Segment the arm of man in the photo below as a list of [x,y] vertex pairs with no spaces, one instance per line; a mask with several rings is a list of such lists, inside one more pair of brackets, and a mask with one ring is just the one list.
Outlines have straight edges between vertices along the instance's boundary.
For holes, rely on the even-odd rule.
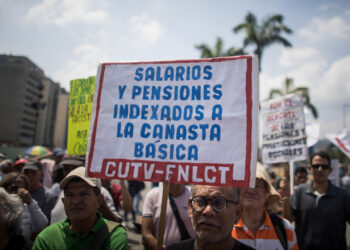
[[298,202],[297,196],[299,191],[295,190],[291,197],[286,197],[283,199],[282,200],[282,216],[287,219],[291,222],[295,221],[295,214],[298,206],[297,202]]
[[142,242],[146,249],[149,250],[156,250],[157,248],[157,240],[154,235],[154,229],[152,217],[142,217]]
[[48,220],[45,215],[41,210],[37,203],[33,199],[33,202],[28,205],[28,210],[30,214],[31,218],[30,222],[32,231],[34,233],[38,233],[44,229],[48,224]]
[[125,182],[124,180],[120,180],[121,190],[122,195],[122,199],[120,203],[121,208],[126,212],[130,212],[132,209],[132,198],[128,189],[125,184]]
[[23,188],[19,188],[17,194],[21,197],[23,202],[27,204],[27,206],[30,216],[31,216],[30,221],[30,226],[33,233],[38,233],[45,228],[48,224],[48,220],[47,218],[40,208],[35,200],[33,200],[28,190],[27,190]]
[[103,197],[100,207],[97,209],[102,213],[103,217],[103,218],[117,222],[121,223],[121,217],[116,215],[111,209],[106,202],[105,198]]
[[99,206],[99,211],[102,213],[104,218],[110,220],[118,222],[121,222],[121,217],[118,212],[117,212],[113,202],[113,200],[108,190],[102,187],[101,190],[101,194],[103,195],[104,199],[103,198],[100,208]]

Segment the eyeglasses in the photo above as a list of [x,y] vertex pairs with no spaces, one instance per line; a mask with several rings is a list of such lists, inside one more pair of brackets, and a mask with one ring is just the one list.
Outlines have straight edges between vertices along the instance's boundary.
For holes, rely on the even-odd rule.
[[212,198],[211,199],[204,196],[194,196],[190,201],[193,209],[199,212],[202,212],[210,202],[210,204],[214,211],[219,212],[223,211],[227,208],[227,204],[229,203],[238,204],[238,202],[230,200],[227,199],[221,196],[216,196]]
[[314,169],[318,169],[320,167],[324,170],[328,169],[331,167],[327,164],[313,164],[310,166]]

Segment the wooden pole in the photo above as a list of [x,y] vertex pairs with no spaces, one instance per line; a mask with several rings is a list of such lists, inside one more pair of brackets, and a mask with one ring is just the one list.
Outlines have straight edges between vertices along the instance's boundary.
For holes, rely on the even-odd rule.
[[162,200],[160,217],[159,224],[158,240],[157,245],[157,249],[160,250],[162,249],[164,234],[165,227],[166,221],[166,214],[167,204],[169,193],[169,189],[170,185],[169,182],[164,182],[163,185],[163,191]]
[[290,161],[292,162],[289,162],[289,171],[290,181],[289,179],[290,183],[290,195],[292,195],[294,190],[294,170],[293,165],[294,167],[294,161]]

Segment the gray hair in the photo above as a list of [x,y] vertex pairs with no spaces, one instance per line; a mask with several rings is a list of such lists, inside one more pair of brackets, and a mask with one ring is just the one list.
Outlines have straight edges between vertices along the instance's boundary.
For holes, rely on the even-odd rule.
[[[227,187],[225,188],[231,189],[237,191],[234,193],[230,193],[232,194],[231,198],[238,202],[240,201],[240,188],[238,187]],[[198,185],[191,185],[191,190],[192,196],[193,196],[195,189],[195,187]]]
[[7,174],[7,173],[11,172],[11,171],[13,167],[13,162],[11,161],[12,160],[6,159],[1,162],[0,163],[0,171]]
[[11,235],[16,235],[20,233],[21,231],[21,217],[23,210],[23,205],[20,198],[16,195],[7,193],[4,188],[0,187],[0,224],[7,223],[7,227],[8,231]]

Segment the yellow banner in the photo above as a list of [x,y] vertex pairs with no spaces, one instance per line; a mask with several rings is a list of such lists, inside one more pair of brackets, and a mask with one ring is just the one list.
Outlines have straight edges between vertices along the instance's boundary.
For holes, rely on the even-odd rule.
[[70,155],[82,155],[86,154],[88,140],[88,136],[90,127],[91,113],[92,109],[95,86],[95,76],[92,76],[86,79],[78,79],[70,81],[69,113],[68,126],[68,138],[67,153]]

